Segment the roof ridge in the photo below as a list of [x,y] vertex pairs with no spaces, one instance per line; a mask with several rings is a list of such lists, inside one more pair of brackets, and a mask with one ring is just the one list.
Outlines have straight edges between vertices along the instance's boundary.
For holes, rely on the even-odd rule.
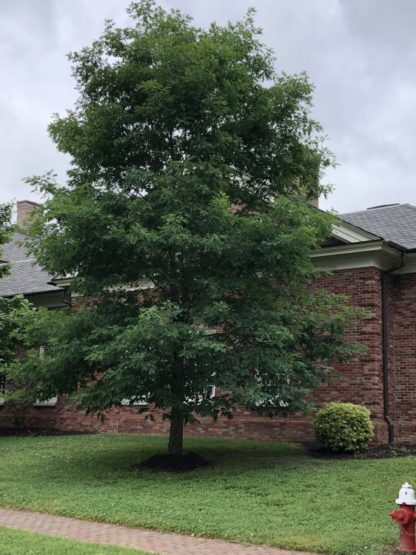
[[363,210],[356,211],[340,214],[337,216],[341,218],[345,216],[355,215],[362,214],[368,214],[371,210],[371,212],[390,209],[400,207],[404,207],[412,209],[416,209],[416,206],[413,205],[409,203],[390,203],[392,204],[383,205],[372,207],[367,208]]
[[366,208],[365,210],[363,210],[352,212],[344,213],[340,214],[336,214],[336,216],[342,219],[342,217],[347,216],[354,214],[359,214],[368,212]]

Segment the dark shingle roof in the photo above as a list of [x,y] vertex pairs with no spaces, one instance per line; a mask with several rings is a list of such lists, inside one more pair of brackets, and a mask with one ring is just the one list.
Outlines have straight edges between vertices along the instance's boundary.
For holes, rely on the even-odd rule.
[[[377,236],[404,249],[416,249],[416,207],[409,204],[396,204],[376,207],[362,211],[339,215],[340,219]],[[27,294],[58,291],[62,289],[49,283],[53,277],[39,267],[34,259],[27,253],[25,248],[21,243],[27,236],[17,231],[10,243],[3,245],[1,259],[11,263],[11,271],[9,275],[0,279],[0,296],[10,296],[18,294]]]
[[378,236],[388,242],[408,250],[416,249],[416,207],[409,204],[394,204],[371,208],[363,211],[344,214],[340,215],[340,219]]
[[17,231],[10,242],[2,246],[2,250],[1,259],[10,263],[11,267],[10,273],[5,277],[0,279],[0,296],[12,296],[18,294],[30,294],[48,292],[55,292],[61,289],[48,283],[53,277],[40,268],[36,263],[32,256],[27,253],[25,248],[21,243],[27,236]]

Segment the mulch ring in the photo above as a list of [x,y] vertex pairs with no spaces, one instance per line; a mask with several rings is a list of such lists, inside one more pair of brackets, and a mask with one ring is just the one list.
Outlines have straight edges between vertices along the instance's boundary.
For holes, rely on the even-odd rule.
[[203,467],[211,466],[212,463],[198,454],[190,452],[182,455],[174,454],[157,454],[131,467],[135,470],[151,470],[155,472],[185,472],[194,470]]
[[358,453],[344,453],[334,452],[321,448],[316,445],[307,444],[305,446],[310,456],[318,458],[339,459],[381,459],[401,457],[412,455],[416,455],[416,445],[401,444],[383,445],[370,446],[365,451]]

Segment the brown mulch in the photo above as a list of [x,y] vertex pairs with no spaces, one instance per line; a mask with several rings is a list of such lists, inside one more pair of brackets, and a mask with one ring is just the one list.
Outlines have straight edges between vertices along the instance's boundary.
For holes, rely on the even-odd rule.
[[175,454],[157,454],[133,466],[133,469],[146,470],[144,469],[151,470],[155,472],[185,472],[195,470],[202,467],[210,466],[212,463],[197,453],[190,453],[184,453],[183,455]]

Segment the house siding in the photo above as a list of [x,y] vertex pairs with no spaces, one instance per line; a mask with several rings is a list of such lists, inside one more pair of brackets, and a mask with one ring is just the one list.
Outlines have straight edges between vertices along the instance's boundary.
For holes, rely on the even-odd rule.
[[389,393],[390,411],[394,424],[396,441],[416,443],[416,320],[416,274],[406,274],[391,277],[391,298],[389,348],[389,380],[390,388]]
[[[376,268],[361,268],[355,269],[335,271],[329,276],[323,276],[320,280],[321,285],[332,292],[346,295],[351,306],[363,309],[365,313],[364,318],[358,321],[349,334],[349,338],[352,342],[361,344],[366,350],[347,364],[337,365],[334,369],[333,381],[317,389],[313,395],[313,400],[319,405],[332,401],[349,402],[365,405],[370,411],[375,429],[375,441],[381,443],[387,442],[388,436],[387,425],[384,420],[383,381],[383,333],[382,310],[382,286],[383,272]],[[386,293],[387,303],[389,300],[389,289]]]

